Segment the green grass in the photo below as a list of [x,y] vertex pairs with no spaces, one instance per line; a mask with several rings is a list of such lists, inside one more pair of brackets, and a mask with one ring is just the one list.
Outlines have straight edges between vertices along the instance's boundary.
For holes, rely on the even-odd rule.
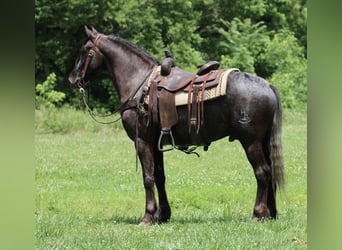
[[[175,151],[165,153],[166,186],[172,210],[172,217],[169,223],[144,228],[137,225],[144,212],[145,199],[141,169],[135,170],[135,153],[133,145],[120,126],[102,125],[105,129],[90,127],[86,123],[95,123],[88,117],[79,130],[74,128],[60,134],[44,133],[40,126],[36,126],[35,148],[36,156],[36,211],[35,215],[36,225],[36,249],[303,249],[307,248],[307,166],[306,141],[307,129],[305,112],[288,112],[284,113],[283,140],[286,175],[286,190],[278,195],[279,220],[274,221],[254,222],[250,220],[256,192],[256,184],[253,172],[239,143],[235,142],[230,143],[225,139],[213,143],[208,152],[200,152],[200,158]],[[75,123],[82,119],[82,115],[77,114],[78,118]]]

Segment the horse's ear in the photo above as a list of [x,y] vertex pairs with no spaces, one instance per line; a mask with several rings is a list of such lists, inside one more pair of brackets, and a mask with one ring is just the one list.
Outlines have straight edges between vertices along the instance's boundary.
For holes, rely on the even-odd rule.
[[98,33],[92,26],[90,31],[89,27],[88,29],[88,26],[85,25],[85,27],[84,25],[85,31],[88,37],[92,40],[94,40],[96,37]]
[[94,34],[98,34],[99,33],[92,25],[91,27]]

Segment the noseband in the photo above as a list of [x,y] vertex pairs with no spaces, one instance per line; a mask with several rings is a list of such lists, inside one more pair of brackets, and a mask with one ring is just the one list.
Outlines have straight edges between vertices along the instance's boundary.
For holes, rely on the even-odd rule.
[[100,33],[99,35],[97,35],[90,50],[89,49],[88,54],[83,68],[81,72],[81,77],[82,81],[83,81],[88,67],[95,53],[94,48],[95,48],[98,41],[101,37]]

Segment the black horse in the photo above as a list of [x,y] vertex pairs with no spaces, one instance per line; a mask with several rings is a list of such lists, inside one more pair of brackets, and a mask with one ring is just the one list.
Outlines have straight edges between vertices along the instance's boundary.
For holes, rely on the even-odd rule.
[[[282,112],[280,99],[276,88],[263,79],[248,73],[236,71],[229,74],[227,80],[226,95],[205,102],[203,106],[204,120],[197,136],[189,134],[189,118],[187,106],[177,106],[178,122],[172,128],[175,145],[182,149],[191,146],[207,146],[213,141],[229,136],[229,141],[238,140],[244,149],[248,159],[253,168],[257,183],[256,199],[252,218],[257,220],[269,218],[277,219],[276,198],[276,190],[284,184],[284,170],[281,137]],[[89,38],[82,47],[74,68],[68,78],[71,85],[82,88],[82,83],[90,77],[92,73],[102,65],[106,65],[119,96],[121,103],[121,116],[123,125],[128,135],[135,143],[136,150],[142,166],[143,182],[146,194],[146,202],[145,213],[139,225],[151,225],[156,218],[160,222],[167,222],[171,216],[171,210],[166,193],[163,157],[163,153],[158,147],[158,140],[160,136],[160,124],[148,120],[146,113],[146,104],[141,102],[142,98],[146,95],[146,87],[151,78],[151,74],[160,63],[153,57],[137,46],[119,37],[105,35],[98,32],[93,28],[84,27]],[[159,199],[159,207],[156,202],[154,186],[156,185]]]

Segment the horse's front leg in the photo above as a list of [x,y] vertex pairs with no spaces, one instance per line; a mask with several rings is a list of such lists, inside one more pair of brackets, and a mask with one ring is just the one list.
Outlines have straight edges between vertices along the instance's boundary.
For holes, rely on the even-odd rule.
[[163,153],[161,152],[155,147],[154,152],[155,158],[154,156],[155,162],[155,180],[158,191],[159,205],[158,214],[158,218],[159,222],[165,222],[169,220],[171,216],[171,209],[168,201],[166,192],[165,187],[165,177],[164,168]]
[[155,180],[155,162],[153,148],[150,144],[139,138],[138,137],[136,145],[138,153],[139,158],[142,166],[143,180],[146,196],[145,214],[142,219],[139,225],[145,226],[146,225],[151,225],[153,222],[153,217],[157,210],[157,206],[155,196],[154,190]]

